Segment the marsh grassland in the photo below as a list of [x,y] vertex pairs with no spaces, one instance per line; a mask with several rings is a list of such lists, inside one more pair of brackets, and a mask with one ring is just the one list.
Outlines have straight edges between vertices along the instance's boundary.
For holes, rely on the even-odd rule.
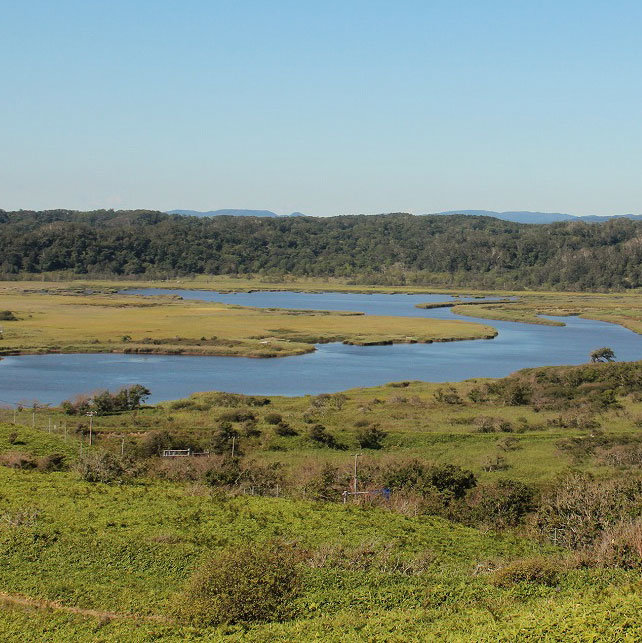
[[173,296],[143,297],[115,294],[112,286],[97,284],[70,287],[57,284],[43,292],[31,283],[3,282],[0,286],[0,306],[11,312],[16,319],[4,324],[0,353],[9,354],[57,352],[118,352],[267,357],[295,355],[313,351],[315,343],[337,341],[358,345],[442,341],[491,338],[497,333],[486,324],[464,321],[372,316],[351,312],[300,311],[252,308],[206,302],[185,301]]

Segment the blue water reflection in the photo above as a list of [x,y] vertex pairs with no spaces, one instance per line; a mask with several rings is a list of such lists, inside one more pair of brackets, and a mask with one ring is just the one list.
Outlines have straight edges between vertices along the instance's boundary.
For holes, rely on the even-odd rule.
[[[500,332],[496,339],[443,343],[362,347],[333,344],[317,345],[316,352],[301,356],[273,359],[105,354],[48,355],[7,357],[0,362],[0,399],[13,402],[33,399],[55,403],[81,392],[141,383],[153,390],[153,402],[185,396],[197,391],[215,390],[264,395],[297,395],[339,391],[357,387],[367,387],[398,380],[453,381],[477,377],[500,377],[524,367],[585,363],[590,352],[599,346],[610,346],[621,360],[642,360],[642,337],[618,325],[572,317],[564,317],[565,327],[560,327],[485,320]],[[147,290],[145,294],[178,294],[186,298],[204,299],[254,306],[309,309],[362,311],[369,314],[468,319],[454,315],[450,308],[426,310],[415,308],[415,303],[450,300],[447,295],[406,295],[268,292],[222,294],[203,291]]]

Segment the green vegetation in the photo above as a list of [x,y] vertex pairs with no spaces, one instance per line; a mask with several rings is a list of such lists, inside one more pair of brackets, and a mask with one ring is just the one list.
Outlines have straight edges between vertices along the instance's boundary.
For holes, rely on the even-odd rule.
[[612,348],[606,347],[602,347],[591,352],[590,356],[591,362],[611,362],[615,360],[615,354]]
[[62,409],[69,415],[80,415],[91,413],[98,415],[104,415],[110,413],[135,410],[140,408],[142,402],[146,400],[150,395],[150,391],[145,387],[141,385],[135,385],[123,388],[114,394],[107,391],[103,391],[87,396],[80,396],[73,400],[65,400],[61,405]]
[[[0,583],[0,639],[12,641],[224,640],[315,640],[635,640],[642,635],[637,612],[642,608],[639,575],[642,565],[642,477],[642,364],[606,362],[580,366],[527,369],[501,380],[475,380],[449,385],[403,382],[338,394],[288,398],[205,393],[151,407],[112,410],[94,418],[94,446],[87,444],[88,417],[39,407],[4,413],[0,427]],[[159,458],[166,447],[211,451],[210,456]],[[353,496],[355,453],[359,453],[357,488],[363,495]]]
[[68,277],[83,275],[112,277],[135,275],[151,279],[193,275],[239,275],[323,277],[340,277],[365,284],[515,289],[597,290],[638,288],[642,283],[642,250],[638,242],[642,223],[621,218],[594,225],[578,221],[543,225],[518,224],[487,217],[457,216],[414,216],[406,214],[320,218],[188,217],[143,210],[78,212],[55,210],[40,212],[0,212],[0,244],[4,249],[0,271],[6,276],[34,273],[63,273]]
[[184,590],[176,599],[175,613],[180,620],[201,626],[243,623],[284,621],[293,618],[296,613],[295,601],[301,594],[301,575],[297,561],[296,551],[285,543],[276,541],[262,544],[260,548],[250,545],[246,545],[227,550],[202,563],[193,574]]

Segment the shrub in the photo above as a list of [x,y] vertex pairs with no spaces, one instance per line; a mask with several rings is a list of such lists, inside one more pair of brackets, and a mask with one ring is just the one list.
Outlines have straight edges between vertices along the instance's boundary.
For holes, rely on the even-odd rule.
[[479,416],[474,419],[474,424],[476,427],[476,431],[480,433],[484,433],[501,432],[510,433],[514,431],[513,425],[508,421],[500,417],[484,416]]
[[223,422],[242,422],[249,421],[256,422],[257,418],[253,412],[246,409],[236,409],[238,410],[227,411],[220,414],[219,420]]
[[458,466],[450,464],[444,465],[437,465],[430,468],[428,478],[433,486],[442,493],[446,492],[453,495],[456,498],[461,498],[465,495],[466,491],[476,486],[476,477],[471,471],[463,469]]
[[517,406],[529,404],[532,396],[532,389],[528,384],[521,382],[512,382],[504,388],[501,398],[504,403],[509,406]]
[[280,414],[272,412],[267,414],[266,415],[264,419],[266,423],[272,425],[276,425],[280,424],[283,420],[282,416]]
[[434,394],[434,397],[437,402],[442,403],[453,405],[458,405],[463,403],[463,401],[454,387],[450,386],[448,389],[444,390],[442,388],[438,388]]
[[293,548],[279,542],[243,546],[225,550],[202,563],[195,571],[181,594],[177,597],[174,612],[181,620],[200,626],[216,625],[224,623],[249,623],[283,621],[293,616],[295,612],[294,602],[302,589],[297,555]]
[[136,453],[141,457],[149,457],[160,456],[163,450],[167,449],[176,448],[174,439],[170,433],[166,431],[151,431],[143,436],[138,443],[136,447]]
[[7,439],[9,444],[12,445],[16,443],[18,439],[18,435],[17,431],[13,431],[8,435]]
[[315,424],[309,429],[308,436],[310,440],[319,445],[334,449],[345,449],[345,446],[339,443],[333,435],[327,432],[326,428],[320,424]]
[[528,485],[518,481],[507,479],[503,479],[494,483],[484,485],[476,490],[470,502],[475,520],[475,522],[487,524],[497,529],[514,526],[520,523],[524,516],[535,509],[535,490]]
[[490,472],[503,471],[509,469],[511,465],[510,465],[502,455],[497,455],[493,456],[488,456],[484,461],[482,465],[482,469],[486,472]]
[[250,438],[255,437],[259,437],[262,435],[262,431],[256,427],[256,421],[247,420],[249,421],[244,422],[242,427],[244,436]]
[[379,429],[375,424],[371,426],[358,431],[356,435],[357,442],[360,448],[367,449],[381,449],[383,445],[382,444],[383,439],[387,436],[386,432]]
[[556,542],[572,549],[579,549],[589,546],[602,536],[603,532],[617,523],[639,515],[642,509],[642,480],[633,478],[605,481],[595,481],[590,475],[575,472],[562,478],[542,497],[536,517],[536,524],[543,536],[550,537],[554,532]]
[[550,586],[555,585],[558,579],[561,565],[556,561],[542,557],[531,558],[514,561],[494,572],[491,577],[491,583],[497,587],[507,588],[523,582],[540,584]]
[[57,453],[52,453],[37,459],[37,466],[38,470],[43,472],[60,471],[66,469],[65,455]]
[[595,452],[596,458],[598,463],[607,465],[620,467],[633,466],[638,466],[642,465],[642,445],[638,444],[631,444],[627,445],[619,445],[608,448],[598,448]]
[[382,474],[382,480],[383,486],[395,490],[400,490],[416,492],[425,497],[432,496],[436,490],[441,494],[441,499],[447,503],[453,498],[458,499],[463,497],[468,489],[473,488],[476,484],[476,478],[472,472],[451,464],[441,465],[429,465],[416,460],[412,460],[399,463],[389,464]]
[[259,494],[269,494],[275,491],[277,487],[283,487],[284,477],[281,462],[276,462],[265,464],[261,464],[254,461],[248,461],[243,463],[239,478],[239,482],[243,487],[252,489],[252,493]]
[[480,388],[474,387],[468,392],[467,396],[471,402],[476,403],[482,403],[487,401],[487,396]]
[[518,439],[513,437],[507,437],[497,442],[497,447],[506,452],[518,450],[522,448],[520,443]]
[[1,310],[0,313],[0,321],[16,321],[17,319],[13,313],[9,310]]
[[170,480],[178,482],[192,481],[193,482],[204,479],[208,471],[214,467],[213,463],[214,457],[192,458],[177,457],[175,458],[159,458],[151,463],[151,473],[161,479]]
[[231,454],[233,448],[235,456],[241,454],[239,447],[239,433],[232,426],[229,422],[223,422],[213,436],[210,445],[211,450],[217,454]]
[[615,358],[615,354],[612,348],[607,347],[603,347],[595,350],[590,353],[591,362],[613,362]]
[[314,500],[323,501],[337,501],[341,496],[341,489],[338,482],[338,469],[326,462],[317,475],[312,477],[304,487],[304,492],[306,496]]
[[7,452],[0,454],[0,465],[15,469],[27,470],[36,468],[37,464],[36,460],[29,454],[17,452]]
[[229,487],[237,484],[241,476],[241,470],[239,458],[228,458],[223,459],[221,463],[216,463],[207,470],[205,474],[205,480],[207,484],[213,487]]
[[595,544],[590,556],[592,563],[607,567],[615,567],[627,569],[642,569],[642,519],[638,518],[634,520],[621,522],[606,530]]
[[278,435],[284,437],[290,437],[298,435],[298,432],[288,424],[285,422],[279,422],[275,427],[274,431]]
[[311,399],[311,406],[313,409],[332,410],[341,410],[348,398],[344,393],[337,393],[335,394],[321,394]]
[[109,483],[123,479],[126,475],[127,469],[123,460],[109,452],[91,452],[83,455],[76,463],[75,469],[82,479],[88,482],[97,483],[95,482]]
[[64,412],[68,415],[83,415],[91,409],[90,398],[87,396],[78,395],[72,400],[66,400],[62,402],[61,406]]

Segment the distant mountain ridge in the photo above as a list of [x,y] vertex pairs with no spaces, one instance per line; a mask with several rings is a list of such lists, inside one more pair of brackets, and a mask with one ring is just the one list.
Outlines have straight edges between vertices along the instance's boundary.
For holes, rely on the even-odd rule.
[[487,216],[518,223],[539,224],[544,224],[565,221],[581,221],[589,223],[594,223],[608,221],[612,219],[623,218],[634,220],[642,220],[642,215],[629,214],[615,215],[596,215],[578,216],[562,213],[555,213],[524,211],[511,211],[501,212],[482,210],[454,210],[445,212],[430,213],[437,215],[452,215],[459,214],[475,216]]
[[[597,223],[619,218],[624,218],[634,220],[642,220],[642,215],[629,214],[615,215],[598,215],[576,216],[564,213],[550,212],[518,211],[507,211],[503,212],[483,210],[453,210],[428,214],[445,216],[458,214],[463,215],[492,217],[498,219],[517,223],[536,224],[546,224],[558,222],[579,221],[587,223]],[[281,215],[268,210],[234,209],[221,209],[210,211],[203,211],[180,209],[166,211],[170,214],[187,216],[208,217],[228,216],[251,217],[287,218],[293,217],[310,216],[299,212]]]
[[290,214],[279,215],[274,212],[267,210],[233,209],[221,209],[213,211],[202,211],[177,209],[175,210],[167,211],[168,214],[175,214],[189,216],[209,217],[222,216],[244,216],[265,217],[269,217],[273,218],[306,216],[300,212],[294,212]]

